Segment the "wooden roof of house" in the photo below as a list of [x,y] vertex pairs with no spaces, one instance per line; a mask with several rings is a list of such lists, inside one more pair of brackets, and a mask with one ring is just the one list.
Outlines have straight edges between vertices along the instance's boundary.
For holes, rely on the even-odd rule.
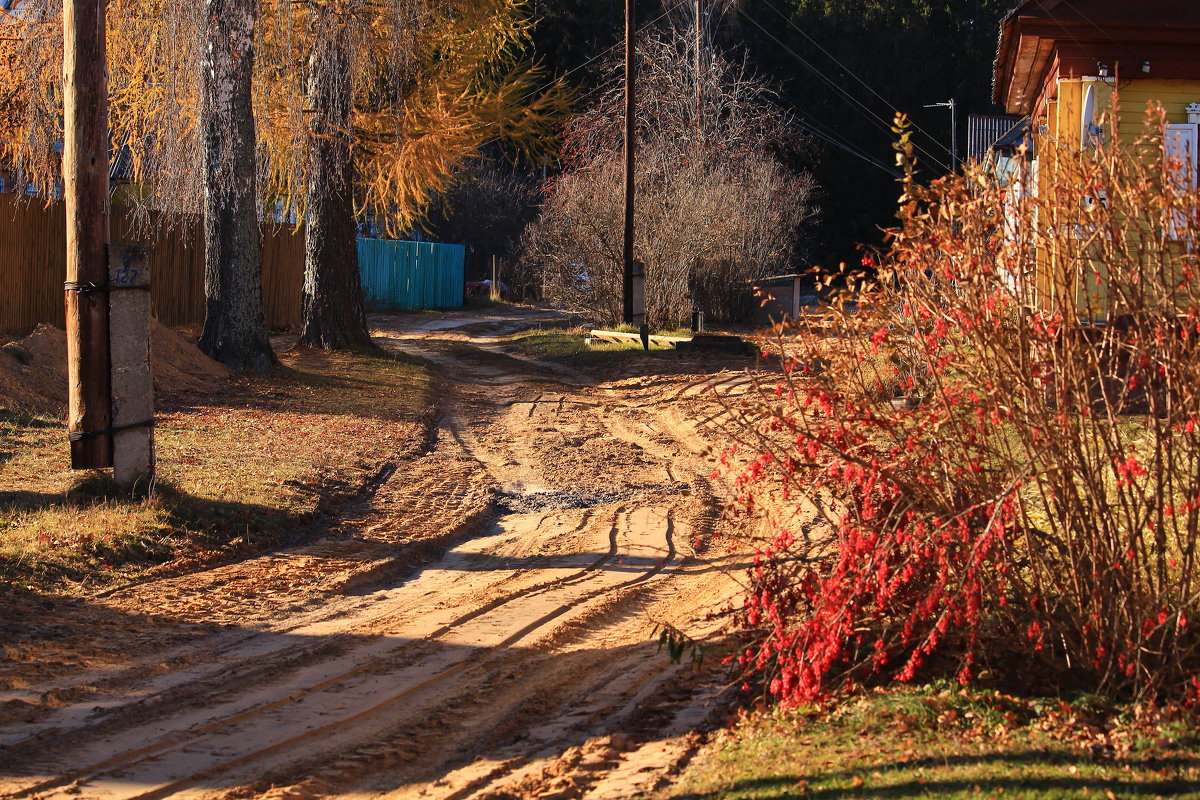
[[1096,75],[1096,62],[1108,63],[1115,73],[1142,75],[1142,61],[1150,61],[1151,76],[1162,78],[1200,77],[1200,1],[1186,0],[1024,0],[1002,20],[993,77],[993,101],[1004,106],[1009,113],[1030,114],[1053,78],[1061,74]]

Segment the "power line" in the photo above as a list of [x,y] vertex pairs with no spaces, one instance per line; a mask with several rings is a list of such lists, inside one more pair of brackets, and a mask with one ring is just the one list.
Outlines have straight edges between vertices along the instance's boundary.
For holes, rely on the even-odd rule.
[[[892,177],[899,177],[899,173],[880,160],[873,157],[844,137],[816,118],[804,113],[805,119],[797,119],[804,128],[823,141],[885,172]],[[521,99],[526,100],[546,90],[558,82],[606,57],[612,52],[623,46],[622,42],[616,42],[575,67],[543,85],[532,90]],[[672,11],[668,9],[644,24],[643,27],[649,27],[666,18]],[[583,99],[594,95],[602,87],[592,87],[576,99]],[[500,140],[500,136],[495,136],[480,145],[484,147]],[[798,103],[794,99],[788,98],[797,112],[803,114]],[[794,51],[779,43],[795,57],[803,61]],[[876,123],[880,120],[872,115],[870,119]],[[943,166],[934,157],[930,155],[931,159]],[[891,128],[887,126],[889,133]]]
[[797,101],[786,93],[780,92],[779,96],[791,104],[793,112],[801,116],[796,121],[810,132],[827,142],[884,171],[893,177],[900,178],[901,174],[890,166],[871,155],[848,139],[842,136],[828,125],[817,118],[803,111]]
[[[899,177],[899,173],[880,160],[871,156],[844,137],[840,135],[810,115],[806,114],[807,120],[797,120],[814,135],[826,142],[883,171],[893,177]],[[671,8],[649,22],[645,24],[645,28],[653,25],[665,18],[671,13]],[[600,87],[594,87],[583,94],[580,99],[586,98],[598,91]],[[581,66],[585,66],[604,56],[607,53],[600,53]],[[793,99],[789,98],[795,109],[799,112],[800,105]],[[615,43],[608,50],[616,49],[621,43]]]
[[[821,70],[810,63],[765,28],[756,20],[744,11],[739,9],[740,13],[768,37],[823,81],[854,106],[858,112],[871,122],[882,126],[884,130],[890,134],[892,129],[890,123],[883,120],[856,97],[824,74]],[[914,142],[914,148],[924,154],[932,163],[948,172],[951,171],[947,164],[924,148]]]
[[804,120],[797,121],[811,133],[827,143],[840,149],[887,173],[893,177],[898,178],[902,175],[892,169],[879,160],[875,159],[849,144],[840,141],[822,131]]
[[[618,41],[594,55],[579,65],[566,72],[543,85],[530,91],[522,100],[526,100],[551,87],[556,83],[606,57],[612,52],[623,46],[623,41]],[[649,21],[641,24],[643,28],[655,25],[670,14],[670,7],[668,10]]]
[[[859,114],[879,126],[890,135],[892,131],[891,123],[875,114],[869,107],[848,91],[836,83],[821,70],[810,63],[745,12],[738,9],[745,17],[769,38],[795,58],[804,66],[852,105]],[[928,157],[931,163],[947,171],[951,171],[949,166],[943,161],[920,145],[914,142],[914,148]]]
[[[558,82],[606,57],[613,51],[624,46],[623,41],[618,41],[594,55],[582,63],[542,85],[531,90],[519,99],[525,101],[541,93],[554,86]],[[669,9],[648,22],[643,23],[643,28],[656,24],[670,13]],[[497,135],[479,144],[479,150],[500,141],[501,137]],[[589,96],[597,91],[599,87],[594,87],[580,96],[579,100]]]
[[[775,6],[770,0],[762,0],[765,4],[779,16],[791,27],[817,48],[841,69],[865,88],[873,95],[893,110],[899,107],[892,103],[831,53],[815,39]],[[910,123],[913,129],[922,133],[936,143],[937,139],[914,123]]]

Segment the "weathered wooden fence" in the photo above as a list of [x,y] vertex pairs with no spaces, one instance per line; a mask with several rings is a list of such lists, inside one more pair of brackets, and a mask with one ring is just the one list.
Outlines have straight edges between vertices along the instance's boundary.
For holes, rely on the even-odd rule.
[[[65,210],[60,202],[49,206],[12,194],[0,194],[0,332],[23,333],[44,322],[64,327],[63,283],[65,278]],[[462,306],[464,247],[456,245],[359,239],[359,254],[366,299],[382,307],[399,309],[450,308]],[[201,219],[179,218],[170,226],[161,225],[162,219],[136,220],[130,209],[114,208],[110,222],[111,241],[151,244],[152,302],[155,316],[166,325],[202,324],[205,316],[203,231]],[[263,290],[268,326],[278,329],[300,324],[304,263],[304,233],[289,227],[266,226],[263,241]]]
[[[48,205],[13,194],[0,194],[0,331],[23,333],[42,322],[64,327],[63,283],[65,278],[65,213],[62,203]],[[166,325],[180,325],[204,322],[203,284],[204,264],[202,221],[193,217],[181,219],[171,226],[137,224],[130,209],[114,208],[110,222],[111,240],[153,245],[151,272],[153,276],[152,300],[155,316]],[[264,299],[268,323],[273,329],[293,326],[299,323],[304,259],[303,234],[288,228],[267,227],[263,233]]]

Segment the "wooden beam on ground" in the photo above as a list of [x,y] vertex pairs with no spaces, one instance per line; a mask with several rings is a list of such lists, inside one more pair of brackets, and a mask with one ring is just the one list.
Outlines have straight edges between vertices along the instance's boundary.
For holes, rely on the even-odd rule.
[[[641,343],[641,335],[635,332],[629,333],[616,331],[598,330],[591,330],[589,334],[592,338],[604,341],[620,343],[627,342],[634,342]],[[682,337],[651,335],[649,339],[651,343],[663,346],[673,346],[679,343],[691,341],[691,337]]]

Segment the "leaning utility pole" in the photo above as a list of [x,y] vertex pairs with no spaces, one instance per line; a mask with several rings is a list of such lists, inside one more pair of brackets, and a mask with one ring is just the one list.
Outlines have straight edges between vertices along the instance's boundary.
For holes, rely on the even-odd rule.
[[695,26],[695,59],[696,101],[696,120],[698,137],[702,139],[704,131],[703,124],[703,90],[702,67],[703,38],[702,13],[702,0],[695,0],[694,6]]
[[107,242],[109,233],[109,188],[105,0],[65,0],[63,10],[64,40],[64,122],[63,182],[66,218],[66,273],[65,298],[69,392],[69,435],[73,469],[103,468],[112,466],[109,315]]
[[623,265],[623,321],[627,324],[632,324],[634,320],[634,211],[635,187],[635,138],[636,120],[635,87],[636,74],[634,40],[635,14],[635,0],[625,0],[626,27],[625,48],[625,187]]

